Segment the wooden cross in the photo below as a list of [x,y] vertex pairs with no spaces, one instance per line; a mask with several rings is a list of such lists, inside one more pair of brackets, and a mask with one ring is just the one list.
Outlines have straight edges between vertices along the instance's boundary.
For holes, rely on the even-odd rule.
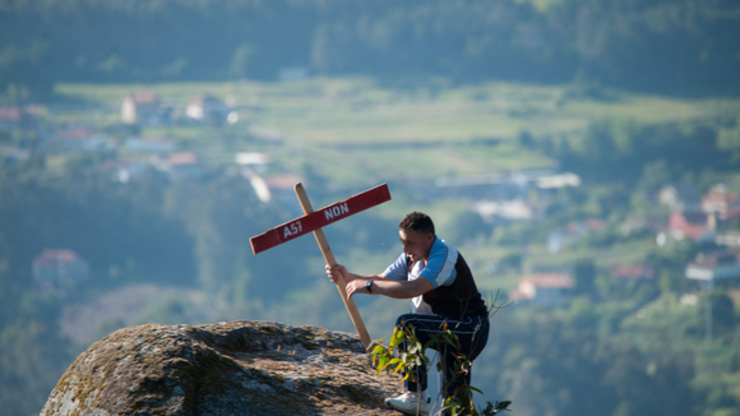
[[[331,267],[336,266],[336,261],[323,232],[322,227],[390,200],[391,198],[387,184],[383,184],[314,212],[309,200],[301,183],[297,183],[293,188],[304,212],[303,216],[275,227],[262,234],[250,238],[253,253],[256,254],[311,232],[313,232],[326,263]],[[349,314],[354,326],[366,349],[370,349],[371,341],[361,317],[353,300],[347,297],[346,290],[346,283],[341,276],[336,284],[345,306]]]

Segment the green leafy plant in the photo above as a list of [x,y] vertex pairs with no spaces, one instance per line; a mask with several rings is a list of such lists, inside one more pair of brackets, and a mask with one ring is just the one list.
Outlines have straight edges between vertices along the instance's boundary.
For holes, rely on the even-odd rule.
[[[413,328],[408,326],[396,326],[388,346],[384,346],[381,341],[377,341],[372,353],[372,360],[375,364],[379,375],[385,370],[390,372],[403,374],[403,381],[410,378],[415,381],[415,373],[412,368],[423,365],[430,369],[430,360],[423,352],[428,348],[434,347],[437,351],[449,348],[460,349],[460,343],[458,337],[445,324],[442,332],[438,333],[424,345],[418,339]],[[496,401],[495,403],[487,402],[487,406],[480,410],[476,408],[473,402],[473,393],[482,393],[478,388],[464,384],[457,388],[455,394],[445,399],[439,412],[451,415],[491,416],[503,411],[509,411],[508,407],[512,401]],[[465,376],[470,370],[472,362],[465,354],[456,354],[455,358],[453,378],[456,380]],[[440,361],[436,364],[438,372],[444,370],[444,363]],[[405,342],[406,350],[400,348]]]

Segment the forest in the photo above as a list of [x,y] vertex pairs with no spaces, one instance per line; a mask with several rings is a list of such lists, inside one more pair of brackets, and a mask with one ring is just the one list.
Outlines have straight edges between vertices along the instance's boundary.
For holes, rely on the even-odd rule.
[[675,95],[737,94],[735,78],[740,69],[737,47],[740,13],[732,0],[697,1],[693,0],[508,0],[404,1],[281,0],[268,2],[256,0],[117,0],[107,1],[1,0],[0,13],[0,89],[12,83],[25,85],[37,94],[50,94],[56,82],[154,82],[180,80],[219,80],[244,78],[275,80],[285,68],[301,68],[320,75],[369,74],[398,87],[441,76],[460,84],[494,79],[541,83],[561,83],[576,80],[585,84]]

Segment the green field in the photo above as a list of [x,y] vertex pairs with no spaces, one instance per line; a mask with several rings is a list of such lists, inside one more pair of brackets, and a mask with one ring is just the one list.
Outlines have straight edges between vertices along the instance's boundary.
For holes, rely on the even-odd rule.
[[[210,93],[225,99],[240,108],[242,122],[223,130],[200,127],[146,127],[142,133],[146,136],[171,138],[180,141],[189,148],[210,148],[205,157],[213,165],[231,162],[234,151],[265,151],[277,162],[277,169],[302,174],[308,165],[316,172],[331,179],[331,186],[341,187],[392,180],[430,179],[439,176],[489,173],[494,171],[555,166],[555,161],[545,155],[529,152],[514,143],[524,130],[535,138],[556,137],[578,142],[589,123],[602,120],[640,124],[684,122],[740,113],[740,100],[722,99],[691,100],[642,95],[613,91],[606,97],[591,98],[571,86],[547,86],[494,82],[471,86],[440,86],[406,90],[388,90],[369,78],[314,79],[277,83],[244,81],[216,83],[189,83],[116,85],[60,84],[55,89],[57,96],[97,104],[110,113],[84,118],[87,123],[109,123],[114,121],[121,101],[127,93],[142,91],[156,91],[163,101],[181,109],[198,94]],[[237,138],[230,146],[224,146],[214,136],[222,135],[224,130]],[[60,114],[63,119],[73,116]]]

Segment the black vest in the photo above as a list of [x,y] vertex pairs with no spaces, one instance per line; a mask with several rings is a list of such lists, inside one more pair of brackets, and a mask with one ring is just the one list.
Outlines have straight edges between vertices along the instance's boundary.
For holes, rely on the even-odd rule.
[[[458,251],[458,257],[455,266],[457,275],[452,284],[447,286],[440,286],[423,294],[423,300],[430,305],[434,314],[441,315],[449,315],[460,319],[468,317],[475,317],[489,314],[487,308],[475,283],[471,272],[462,255]],[[407,257],[409,271],[413,265]]]

